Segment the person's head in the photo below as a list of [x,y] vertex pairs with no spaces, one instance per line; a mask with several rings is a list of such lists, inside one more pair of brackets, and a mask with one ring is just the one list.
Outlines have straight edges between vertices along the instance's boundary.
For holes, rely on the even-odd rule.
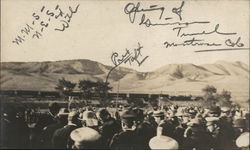
[[81,120],[82,120],[82,125],[88,127],[94,127],[98,126],[98,120],[96,114],[92,111],[86,111],[84,112],[83,112]]
[[245,131],[246,127],[246,119],[241,118],[233,120],[233,127],[238,129],[242,132]]
[[103,122],[104,122],[111,117],[111,116],[107,109],[101,109],[98,114],[99,119]]
[[220,107],[216,106],[211,106],[213,107],[209,108],[208,116],[211,117],[219,117],[221,112]]
[[81,126],[81,121],[79,119],[79,113],[75,111],[73,111],[69,113],[68,116],[68,123],[72,123],[78,125],[76,126]]
[[65,124],[67,124],[68,120],[68,118],[69,112],[67,108],[61,108],[58,114],[57,115],[60,122],[60,123]]
[[229,116],[230,114],[230,107],[223,106],[225,107],[221,107],[221,114],[219,115],[224,116]]
[[17,112],[16,108],[12,105],[7,105],[5,106],[4,107],[2,112],[1,110],[2,115],[0,116],[10,121],[14,121],[16,118]]
[[87,127],[83,127],[76,129],[71,132],[70,136],[71,138],[74,142],[73,149],[90,149],[97,148],[99,145],[99,140],[101,137],[101,135],[95,130],[91,128]]
[[16,118],[20,120],[24,120],[25,116],[25,108],[21,106],[18,106],[16,109]]
[[136,114],[133,112],[135,111],[129,110],[125,111],[124,111],[121,116],[122,128],[124,131],[129,130],[134,130],[136,127]]
[[192,128],[190,129],[195,132],[196,131],[200,130],[202,126],[202,121],[200,119],[196,118],[192,119],[191,118],[190,122],[187,123],[187,126]]
[[215,130],[218,126],[218,124],[219,118],[215,117],[208,117],[204,118],[206,119],[206,126],[209,132],[214,132]]
[[197,111],[195,109],[191,108],[188,110],[189,117],[193,119],[193,117],[194,119],[197,114]]
[[118,111],[116,111],[114,117],[116,120],[121,120],[121,119],[120,115]]
[[57,115],[60,109],[60,107],[58,103],[54,102],[52,103],[50,103],[49,106],[49,110],[53,115]]
[[158,105],[154,105],[153,108],[154,111],[157,111],[158,109]]
[[159,124],[161,121],[162,119],[163,121],[165,117],[164,112],[160,111],[154,111],[152,116],[154,117],[156,122]]
[[136,119],[137,123],[139,123],[143,122],[144,118],[144,113],[142,109],[136,108],[137,109],[133,109],[133,110],[136,115]]

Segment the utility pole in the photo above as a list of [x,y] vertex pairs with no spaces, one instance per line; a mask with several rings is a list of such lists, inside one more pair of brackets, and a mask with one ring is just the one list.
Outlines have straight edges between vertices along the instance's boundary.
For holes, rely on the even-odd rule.
[[[118,81],[117,93],[116,98],[116,111],[117,109],[117,104],[119,96],[119,90],[120,82],[120,78]],[[120,68],[119,66],[119,70],[120,72]]]
[[119,96],[119,92],[120,80],[118,80],[118,88],[116,98],[116,110],[117,108],[118,100]]

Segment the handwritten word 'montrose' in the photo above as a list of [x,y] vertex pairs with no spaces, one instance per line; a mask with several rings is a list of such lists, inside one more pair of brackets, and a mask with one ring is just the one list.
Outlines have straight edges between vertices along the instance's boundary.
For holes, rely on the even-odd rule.
[[26,26],[23,27],[18,34],[12,41],[12,43],[19,45],[23,43],[30,35],[32,39],[37,38],[35,39],[40,39],[43,35],[43,34],[51,25],[52,24],[57,27],[54,28],[55,31],[63,31],[67,28],[69,27],[69,23],[70,23],[73,16],[73,14],[77,13],[78,9],[80,5],[78,4],[74,9],[70,6],[69,6],[67,11],[63,11],[60,7],[59,5],[56,5],[55,9],[49,10],[51,9],[47,9],[44,5],[40,10],[41,11],[34,11],[31,16],[32,16],[33,21],[32,19],[31,23],[26,23]]
[[165,41],[167,42],[164,42],[165,47],[167,48],[171,47],[184,46],[219,46],[223,45],[219,43],[214,43],[204,42],[204,40],[202,39],[197,39],[193,37],[192,39],[186,40],[180,43],[171,42]]

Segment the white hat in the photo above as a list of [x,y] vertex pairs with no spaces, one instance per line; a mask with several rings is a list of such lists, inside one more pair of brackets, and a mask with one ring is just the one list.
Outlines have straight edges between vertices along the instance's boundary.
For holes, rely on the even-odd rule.
[[219,121],[219,118],[217,117],[207,117],[204,119],[208,122],[212,122]]
[[96,116],[94,112],[92,111],[84,111],[82,115],[82,119],[80,119],[86,122],[86,126],[92,127],[93,126],[97,126],[98,125],[98,121]]
[[209,125],[213,125],[211,124],[215,123],[219,121],[219,118],[217,117],[206,117],[205,119],[207,123],[205,124]]
[[157,110],[159,111],[154,111],[153,114],[154,117],[159,117],[164,116],[164,112],[162,111]]
[[70,135],[71,139],[75,142],[76,145],[81,145],[85,143],[91,142],[95,142],[95,141],[99,140],[99,139],[101,136],[97,131],[91,128],[87,127],[83,127],[76,129],[72,131]]
[[249,147],[249,139],[250,141],[249,136],[249,132],[245,132],[243,133],[237,138],[236,143],[237,147],[241,148],[245,147]]
[[156,136],[150,139],[152,140],[149,141],[149,145],[151,149],[166,149],[177,150],[179,146],[178,142],[172,138],[167,136],[162,136],[163,135],[159,136]]
[[230,111],[230,107],[229,107],[223,106],[225,107],[221,107],[221,111],[223,112],[227,112]]

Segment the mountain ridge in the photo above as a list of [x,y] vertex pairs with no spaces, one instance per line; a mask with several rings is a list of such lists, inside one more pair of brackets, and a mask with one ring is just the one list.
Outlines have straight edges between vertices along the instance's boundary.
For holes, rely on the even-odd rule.
[[[239,61],[234,62],[222,61],[218,61],[212,64],[207,64],[197,65],[189,63],[181,64],[167,64],[153,71],[147,72],[140,72],[130,68],[120,67],[113,70],[108,80],[114,88],[113,87],[113,92],[117,91],[118,80],[120,85],[120,91],[135,92],[145,92],[143,93],[166,91],[201,91],[202,88],[207,85],[213,85],[220,90],[225,89],[236,93],[241,91],[245,92],[249,92],[249,65]],[[53,91],[59,79],[63,77],[66,79],[76,83],[80,80],[105,81],[107,75],[112,67],[98,62],[86,59],[77,59],[75,60],[35,62],[1,62],[1,78],[0,82],[2,90],[46,90]]]

